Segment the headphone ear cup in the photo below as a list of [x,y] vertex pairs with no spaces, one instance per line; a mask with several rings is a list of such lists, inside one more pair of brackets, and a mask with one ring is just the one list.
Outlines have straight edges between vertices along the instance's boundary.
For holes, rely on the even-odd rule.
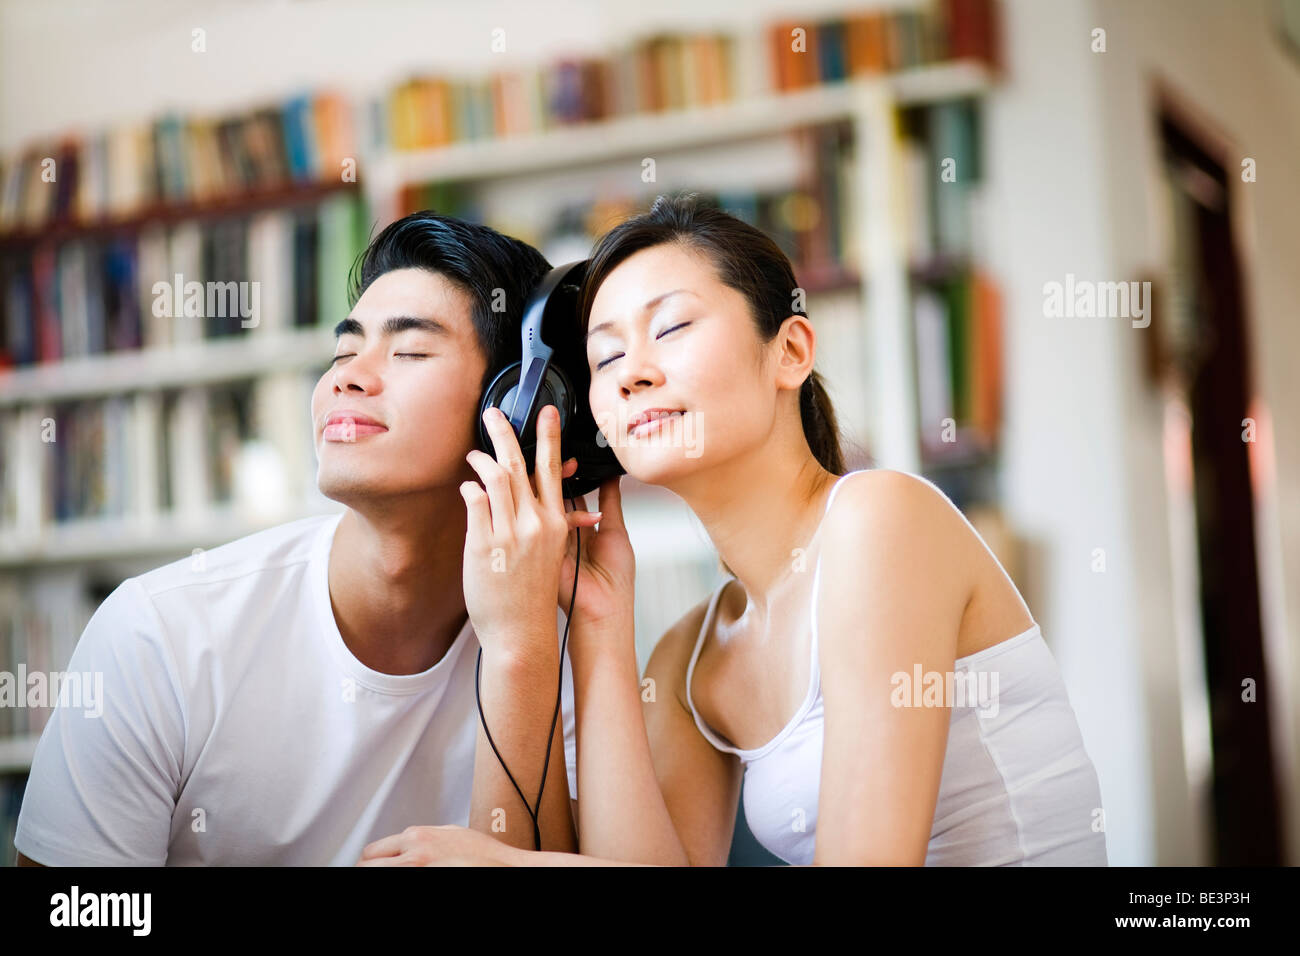
[[563,369],[555,365],[548,366],[543,387],[537,405],[538,410],[548,404],[555,405],[559,413],[562,439],[574,418],[576,395]]
[[537,416],[546,405],[554,405],[559,412],[560,422],[561,456],[563,452],[565,435],[574,417],[574,394],[567,377],[558,366],[549,365],[538,389],[538,395],[533,414],[525,423],[520,440],[520,446],[525,455],[530,474],[535,466],[537,434]]
[[493,380],[485,391],[481,400],[476,428],[479,450],[495,457],[495,451],[486,427],[484,416],[488,409],[495,407],[505,411],[510,391],[517,387],[520,371],[520,363],[513,363],[502,370]]
[[[563,370],[553,364],[548,366],[539,387],[533,415],[523,424],[522,433],[517,437],[530,474],[535,463],[536,429],[536,414],[547,405],[555,405],[560,414],[561,442],[563,448],[565,434],[574,418],[576,396]],[[514,363],[500,372],[485,391],[480,404],[477,426],[479,449],[495,457],[495,451],[482,416],[489,408],[496,407],[507,413],[514,402],[522,363]]]

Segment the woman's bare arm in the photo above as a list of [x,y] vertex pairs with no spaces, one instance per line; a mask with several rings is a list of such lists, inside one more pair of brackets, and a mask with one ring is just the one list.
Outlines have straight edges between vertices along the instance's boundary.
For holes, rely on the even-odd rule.
[[944,701],[934,706],[896,706],[894,676],[952,672],[961,617],[972,592],[971,539],[959,513],[938,491],[910,475],[882,470],[853,478],[835,504],[836,518],[826,522],[818,603],[819,649],[825,723],[814,862],[835,865],[922,865],[925,860],[941,779],[951,711]]
[[589,857],[645,863],[708,865],[725,865],[734,828],[740,778],[739,761],[714,749],[700,734],[684,702],[685,668],[704,611],[701,603],[665,634],[648,660],[644,681],[638,683],[630,621],[623,622],[624,634],[585,635],[573,645],[578,752],[578,828],[580,853]]

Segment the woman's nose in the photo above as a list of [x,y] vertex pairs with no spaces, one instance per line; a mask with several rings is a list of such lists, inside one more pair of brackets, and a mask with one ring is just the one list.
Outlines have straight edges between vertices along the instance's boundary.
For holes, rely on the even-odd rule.
[[656,386],[662,384],[664,377],[662,371],[654,361],[648,350],[638,349],[634,351],[629,349],[625,354],[624,359],[620,364],[619,375],[619,385],[625,396],[643,388]]

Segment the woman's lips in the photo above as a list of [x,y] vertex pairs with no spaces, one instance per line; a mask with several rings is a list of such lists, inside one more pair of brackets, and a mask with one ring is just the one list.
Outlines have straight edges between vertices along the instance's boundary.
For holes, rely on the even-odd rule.
[[677,411],[671,413],[657,416],[630,429],[630,436],[638,436],[651,433],[682,417],[683,412]]

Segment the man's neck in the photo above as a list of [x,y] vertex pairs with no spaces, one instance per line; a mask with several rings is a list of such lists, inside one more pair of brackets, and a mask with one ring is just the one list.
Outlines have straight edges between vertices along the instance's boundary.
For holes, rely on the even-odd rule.
[[423,491],[417,500],[386,501],[376,508],[370,501],[364,511],[351,507],[342,515],[329,553],[328,576],[331,605],[341,636],[352,654],[368,668],[387,674],[413,674],[429,669],[442,659],[465,624],[466,615],[461,574],[467,522],[462,498],[454,487],[443,493]]

